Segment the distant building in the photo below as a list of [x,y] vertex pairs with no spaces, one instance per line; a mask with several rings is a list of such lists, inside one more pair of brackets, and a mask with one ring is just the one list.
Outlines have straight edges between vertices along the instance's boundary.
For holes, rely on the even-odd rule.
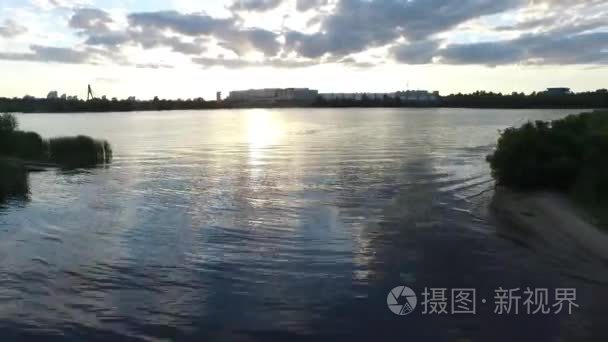
[[58,99],[59,97],[58,92],[56,91],[52,91],[48,93],[47,98],[47,99],[51,100],[52,99]]
[[421,90],[415,90],[409,91],[403,91],[388,93],[325,93],[318,95],[325,100],[348,100],[355,101],[372,100],[376,101],[386,99],[399,99],[400,101],[419,102],[434,102],[440,99],[439,91],[432,92]]
[[134,96],[129,96],[127,99],[127,101],[132,102],[136,102],[136,97]]
[[314,102],[318,96],[318,91],[306,88],[287,88],[283,89],[275,88],[270,88],[266,89],[255,89],[235,91],[231,91],[226,101],[234,102],[249,103],[268,104],[298,102],[298,103],[309,102]]
[[559,87],[561,88],[548,88],[545,93],[546,95],[555,96],[563,96],[572,94],[571,89],[569,88],[563,88]]
[[222,92],[219,92],[219,90],[216,94],[216,100],[217,102],[221,102],[222,100]]
[[401,101],[418,102],[434,102],[440,100],[439,92],[435,91],[431,93],[431,92],[424,90],[410,90],[394,93]]

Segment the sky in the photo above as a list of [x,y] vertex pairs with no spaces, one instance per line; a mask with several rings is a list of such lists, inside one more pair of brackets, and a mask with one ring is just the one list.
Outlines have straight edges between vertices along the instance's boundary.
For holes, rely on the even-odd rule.
[[0,97],[45,96],[50,90],[86,98],[87,84],[91,84],[96,95],[123,98],[134,95],[138,98],[214,98],[217,90],[227,95],[230,90],[272,87],[309,87],[324,92],[388,92],[410,89],[436,90],[443,94],[488,90],[506,93],[540,91],[548,87],[570,87],[577,92],[608,87],[608,0],[203,0],[0,0]]

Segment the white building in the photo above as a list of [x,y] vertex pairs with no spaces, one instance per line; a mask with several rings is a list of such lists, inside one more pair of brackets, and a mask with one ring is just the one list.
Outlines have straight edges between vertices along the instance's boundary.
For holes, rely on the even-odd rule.
[[439,93],[436,91],[431,93],[431,92],[424,90],[409,90],[407,91],[394,93],[396,97],[397,95],[401,101],[420,102],[431,102],[438,101],[440,98]]
[[288,88],[284,89],[276,88],[268,88],[266,89],[255,89],[235,91],[231,91],[228,98],[225,100],[236,102],[263,102],[268,103],[285,102],[314,101],[318,96],[318,91],[306,88]]
[[399,98],[402,101],[429,102],[438,101],[440,97],[438,92],[432,92],[421,90],[408,91],[403,91],[388,93],[325,93],[318,95],[325,100],[347,100],[362,101],[364,98],[368,100],[378,101],[386,98],[393,99]]

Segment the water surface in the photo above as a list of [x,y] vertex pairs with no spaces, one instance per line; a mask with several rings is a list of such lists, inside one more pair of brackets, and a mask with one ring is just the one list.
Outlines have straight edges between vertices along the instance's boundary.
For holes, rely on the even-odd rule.
[[[12,201],[0,207],[0,335],[3,341],[32,339],[87,341],[112,339],[143,341],[190,340],[366,340],[383,338],[440,341],[607,341],[605,323],[608,317],[607,267],[577,248],[548,246],[540,239],[499,223],[488,208],[494,187],[485,157],[494,147],[499,130],[531,120],[560,118],[571,111],[438,109],[281,109],[273,110],[201,111],[91,114],[19,114],[21,127],[48,136],[85,134],[111,141],[116,155],[111,166],[89,170],[55,171],[30,174],[31,192],[29,201]],[[420,294],[425,287],[474,288],[489,304],[478,303],[478,315],[423,316],[419,310],[406,317],[393,316],[385,304],[389,290],[405,284]],[[494,288],[541,288],[572,287],[577,289],[579,308],[572,315],[498,316],[493,313]]]

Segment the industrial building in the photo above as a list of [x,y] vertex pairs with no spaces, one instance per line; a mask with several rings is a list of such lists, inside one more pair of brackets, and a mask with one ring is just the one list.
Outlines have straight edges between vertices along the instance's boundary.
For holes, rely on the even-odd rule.
[[561,87],[557,88],[548,88],[545,92],[545,94],[552,96],[563,96],[572,94],[571,89],[569,88],[564,87]]
[[381,100],[385,98],[392,99],[399,98],[400,101],[421,102],[434,102],[439,100],[440,96],[437,91],[433,92],[422,90],[410,90],[406,91],[402,91],[389,93],[325,93],[318,95],[322,98],[329,101],[334,100],[339,100],[362,101],[363,99],[374,100]]
[[277,88],[270,88],[266,89],[253,89],[247,90],[231,91],[226,101],[242,103],[270,104],[283,103],[299,103],[314,102],[318,96],[318,91],[307,88],[287,88],[283,89]]

